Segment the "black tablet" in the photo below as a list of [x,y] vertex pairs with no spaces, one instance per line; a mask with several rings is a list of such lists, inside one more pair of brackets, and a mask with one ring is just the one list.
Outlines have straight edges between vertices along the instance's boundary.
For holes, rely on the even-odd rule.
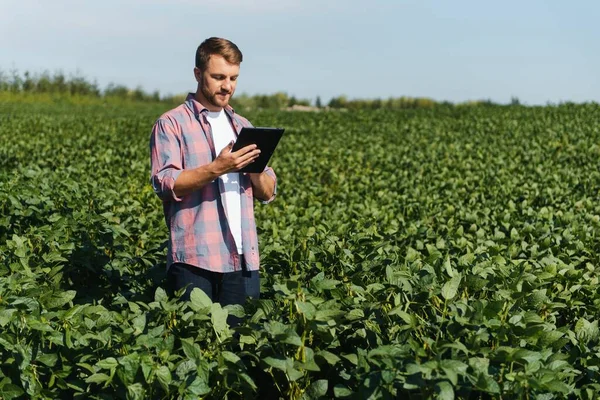
[[239,134],[237,139],[232,149],[232,152],[251,144],[256,144],[257,148],[261,150],[259,157],[254,162],[239,170],[239,172],[259,173],[263,171],[266,166],[284,132],[284,128],[259,127],[251,128],[243,127]]

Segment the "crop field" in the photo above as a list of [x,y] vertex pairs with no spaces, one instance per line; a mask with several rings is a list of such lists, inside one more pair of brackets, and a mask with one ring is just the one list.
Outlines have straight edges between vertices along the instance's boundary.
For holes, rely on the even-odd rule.
[[[0,110],[0,399],[145,399],[250,398],[315,399],[597,399],[600,392],[600,106],[591,104],[536,107],[458,107],[427,110],[323,112],[315,113],[260,111],[242,113],[257,126],[285,126],[286,132],[270,163],[278,175],[278,198],[270,205],[255,204],[261,254],[261,299],[239,307],[214,305],[201,291],[195,291],[190,302],[179,301],[165,291],[165,249],[167,234],[160,201],[149,185],[149,141],[151,126],[166,106],[143,105],[63,107],[39,104],[4,105]],[[242,326],[230,330],[225,321],[228,312],[247,316]]]

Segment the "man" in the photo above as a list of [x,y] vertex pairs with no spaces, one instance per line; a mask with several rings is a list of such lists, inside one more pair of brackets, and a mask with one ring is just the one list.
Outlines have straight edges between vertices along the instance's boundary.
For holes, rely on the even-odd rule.
[[[236,45],[225,39],[212,37],[204,41],[197,49],[194,75],[198,84],[196,92],[188,95],[184,104],[163,114],[154,125],[150,142],[151,164],[151,182],[155,192],[163,201],[163,208],[169,233],[167,260],[167,277],[172,290],[176,291],[187,286],[183,298],[188,300],[193,287],[201,289],[214,301],[223,304],[243,304],[247,297],[259,298],[259,258],[257,232],[254,216],[253,197],[267,204],[276,196],[276,175],[269,166],[261,173],[241,173],[237,171],[255,160],[260,152],[254,144],[231,153],[233,144],[242,127],[252,125],[232,109],[228,103],[235,91],[243,55]],[[228,320],[234,325],[240,322],[234,316]]]

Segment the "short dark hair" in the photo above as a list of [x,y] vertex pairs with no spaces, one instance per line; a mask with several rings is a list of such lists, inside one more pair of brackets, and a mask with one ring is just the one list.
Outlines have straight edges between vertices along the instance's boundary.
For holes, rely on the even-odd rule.
[[205,70],[211,55],[221,55],[228,63],[238,65],[242,62],[243,58],[242,54],[238,47],[232,42],[226,39],[214,37],[211,37],[202,42],[197,48],[195,60],[195,66],[201,70]]

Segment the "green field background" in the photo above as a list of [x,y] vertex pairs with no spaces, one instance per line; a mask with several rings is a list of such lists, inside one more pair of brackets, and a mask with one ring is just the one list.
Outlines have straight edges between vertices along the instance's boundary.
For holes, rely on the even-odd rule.
[[[166,108],[164,104],[92,102],[78,105],[49,101],[3,101],[0,112],[0,398],[48,398],[130,399],[205,398],[497,399],[520,398],[536,399],[597,398],[600,387],[599,279],[600,263],[600,106],[592,104],[537,107],[514,106],[434,108],[425,110],[300,112],[258,111],[243,113],[255,126],[282,126],[287,130],[271,161],[278,178],[278,195],[272,205],[255,204],[262,264],[261,299],[243,307],[222,307],[195,291],[191,302],[181,302],[164,292],[166,229],[160,201],[149,184],[149,137],[153,123]],[[227,313],[246,314],[246,323],[233,330],[224,323]]]

